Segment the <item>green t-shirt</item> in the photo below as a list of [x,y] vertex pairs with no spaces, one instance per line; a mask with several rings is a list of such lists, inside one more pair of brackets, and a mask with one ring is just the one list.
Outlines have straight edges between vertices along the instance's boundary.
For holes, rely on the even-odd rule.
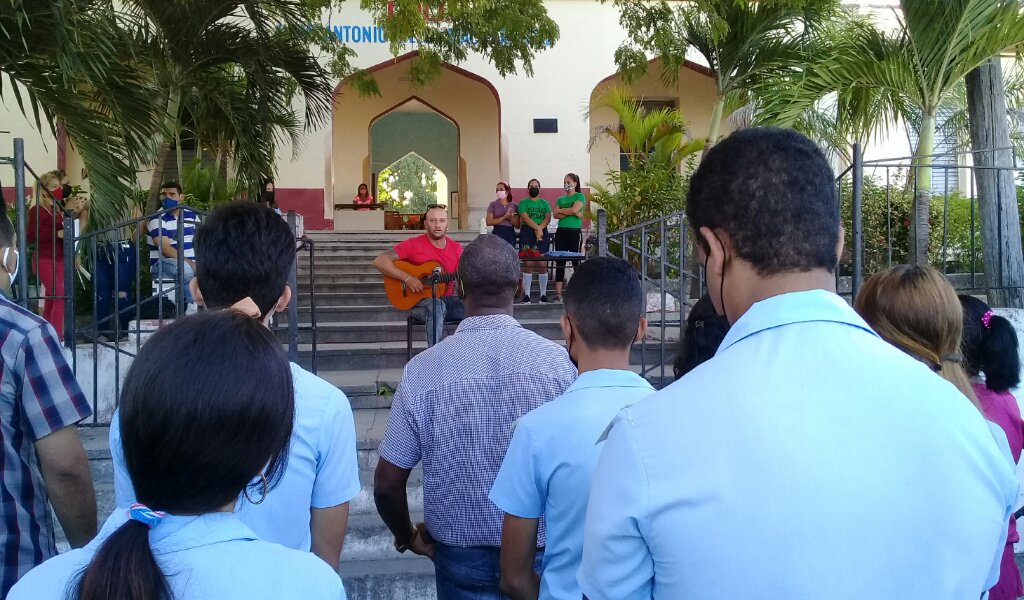
[[549,202],[542,198],[533,199],[531,198],[523,198],[518,205],[519,214],[526,213],[534,223],[540,227],[546,215],[551,212]]
[[[559,197],[556,204],[559,209],[570,209],[578,201],[586,204],[586,197],[581,193],[575,193],[570,195]],[[577,215],[562,217],[559,221],[559,228],[579,229],[582,228],[582,218]]]

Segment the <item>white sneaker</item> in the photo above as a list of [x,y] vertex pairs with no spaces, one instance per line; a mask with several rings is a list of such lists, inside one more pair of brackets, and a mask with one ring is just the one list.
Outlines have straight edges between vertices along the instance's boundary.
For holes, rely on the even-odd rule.
[[185,314],[186,316],[196,314],[198,311],[198,307],[197,303],[193,302],[187,304]]

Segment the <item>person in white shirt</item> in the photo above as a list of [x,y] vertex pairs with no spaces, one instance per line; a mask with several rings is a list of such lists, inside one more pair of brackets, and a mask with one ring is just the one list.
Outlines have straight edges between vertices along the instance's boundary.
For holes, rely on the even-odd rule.
[[[296,412],[288,463],[281,484],[258,505],[240,501],[239,518],[263,539],[301,550],[311,550],[334,568],[338,566],[348,521],[349,502],[360,492],[354,420],[348,398],[334,386],[292,363],[291,368],[295,391]],[[209,309],[227,308],[246,298],[251,298],[253,316],[266,325],[273,314],[287,309],[292,293],[286,282],[295,257],[295,238],[284,221],[269,209],[250,202],[237,202],[217,207],[196,231],[197,274],[191,285],[194,298]],[[110,444],[115,476],[115,501],[120,508],[136,500],[121,449],[122,428],[116,413],[110,428]]]
[[257,503],[272,493],[284,474],[295,411],[291,373],[283,348],[270,331],[248,316],[232,311],[215,311],[180,319],[157,332],[141,349],[125,379],[120,398],[124,457],[140,502],[114,511],[94,540],[84,547],[58,556],[33,569],[14,586],[8,600],[82,600],[100,598],[172,598],[180,600],[219,598],[300,598],[314,600],[344,600],[343,584],[333,569],[313,555],[261,540],[233,511],[240,496]]

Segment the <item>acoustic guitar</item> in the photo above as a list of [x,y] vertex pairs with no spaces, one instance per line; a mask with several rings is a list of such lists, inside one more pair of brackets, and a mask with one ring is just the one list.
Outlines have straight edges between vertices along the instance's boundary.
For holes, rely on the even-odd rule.
[[[445,285],[457,279],[457,273],[445,273],[438,262],[432,261],[417,265],[401,260],[396,260],[393,264],[413,278],[418,278],[424,285],[423,289],[417,293],[412,292],[403,281],[385,276],[384,281],[384,289],[389,301],[397,310],[411,310],[419,301],[432,298],[431,283],[431,278],[435,271],[438,275],[437,282]],[[447,285],[439,287],[437,294],[438,299],[447,292]]]

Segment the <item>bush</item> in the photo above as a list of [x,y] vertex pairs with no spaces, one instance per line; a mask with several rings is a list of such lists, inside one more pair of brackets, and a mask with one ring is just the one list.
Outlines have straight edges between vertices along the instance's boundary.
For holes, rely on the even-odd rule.
[[[898,173],[888,183],[872,177],[864,178],[862,213],[864,248],[863,272],[866,276],[882,270],[893,264],[901,264],[910,261],[911,213],[913,195],[906,183],[905,175]],[[981,228],[976,206],[972,217],[972,200],[958,191],[933,196],[930,217],[929,263],[948,273],[963,273],[983,271]],[[842,219],[845,229],[846,248],[840,270],[842,275],[852,274],[852,192],[848,178],[841,183]]]

